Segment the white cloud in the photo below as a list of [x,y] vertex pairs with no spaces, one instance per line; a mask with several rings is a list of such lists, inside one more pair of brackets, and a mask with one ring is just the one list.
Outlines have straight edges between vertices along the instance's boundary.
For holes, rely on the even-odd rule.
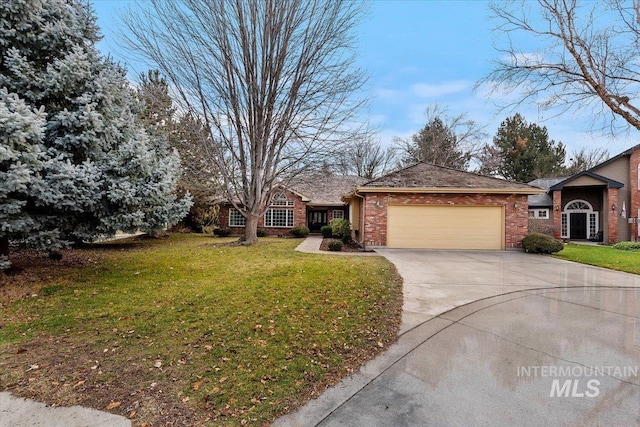
[[472,86],[471,82],[463,80],[457,80],[438,84],[420,83],[412,85],[410,88],[412,95],[423,98],[437,98],[445,95],[449,95],[469,90]]

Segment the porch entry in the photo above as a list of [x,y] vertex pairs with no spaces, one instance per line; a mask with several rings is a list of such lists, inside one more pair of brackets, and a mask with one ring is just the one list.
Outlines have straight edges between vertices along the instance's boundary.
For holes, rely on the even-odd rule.
[[561,237],[569,239],[589,239],[593,238],[598,234],[599,228],[599,212],[593,210],[592,206],[589,202],[582,200],[575,200],[568,203],[565,207],[561,215]]
[[328,211],[313,210],[308,212],[308,227],[311,232],[319,232],[322,226],[328,225]]

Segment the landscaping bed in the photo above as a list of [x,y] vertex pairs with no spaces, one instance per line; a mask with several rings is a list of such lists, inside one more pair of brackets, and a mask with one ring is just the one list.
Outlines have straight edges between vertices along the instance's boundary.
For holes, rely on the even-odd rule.
[[3,311],[0,327],[0,389],[55,405],[82,405],[125,415],[137,425],[263,425],[301,405],[355,370],[395,341],[401,318],[402,296],[400,279],[392,265],[380,257],[333,257],[298,253],[293,250],[299,242],[292,239],[264,239],[256,246],[210,245],[233,241],[194,234],[172,235],[167,239],[133,239],[97,245],[88,249],[65,251],[62,261],[56,262],[42,254],[16,255],[12,260],[25,271],[0,278],[0,306]]
[[[355,243],[351,243],[349,244],[343,244],[341,251],[342,252],[361,252],[361,248]],[[322,242],[320,246],[320,250],[325,251],[330,251],[329,246],[330,243],[334,241],[340,241],[340,239],[330,238],[323,238]]]

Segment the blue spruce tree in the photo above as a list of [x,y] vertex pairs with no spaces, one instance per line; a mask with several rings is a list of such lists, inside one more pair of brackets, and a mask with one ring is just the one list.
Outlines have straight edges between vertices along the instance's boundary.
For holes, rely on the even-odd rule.
[[88,241],[123,230],[157,231],[176,222],[186,214],[191,203],[189,196],[177,201],[174,190],[179,174],[179,157],[164,144],[152,141],[138,117],[140,106],[123,70],[111,61],[100,56],[94,45],[100,36],[89,4],[79,0],[13,0],[0,3],[0,128],[2,137],[0,155],[0,204],[0,255],[4,256],[5,268],[9,241],[13,240],[40,249],[56,249],[73,242]]

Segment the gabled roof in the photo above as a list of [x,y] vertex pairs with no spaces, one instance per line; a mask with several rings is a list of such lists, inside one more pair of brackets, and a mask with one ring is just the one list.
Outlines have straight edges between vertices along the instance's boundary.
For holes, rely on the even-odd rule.
[[382,177],[368,182],[358,188],[357,192],[373,192],[392,191],[434,193],[504,193],[527,194],[541,194],[544,190],[525,184],[454,169],[425,163],[418,163],[388,174]]
[[304,178],[290,184],[290,187],[294,189],[299,193],[304,195],[308,200],[310,206],[328,206],[343,205],[346,203],[340,199],[344,196],[353,192],[355,188],[367,181],[365,178],[354,176],[333,176],[323,175]]
[[638,144],[618,154],[591,168],[586,171],[590,172],[595,171],[595,170],[612,162],[622,157],[629,156],[635,151],[639,149],[640,149],[640,144]]
[[603,182],[603,184],[607,184],[607,188],[620,188],[624,187],[624,184],[614,180],[592,172],[589,170],[587,170],[574,175],[550,187],[549,191],[559,190],[563,189],[565,185],[578,178],[583,176],[587,176]]
[[552,195],[548,192],[549,188],[567,179],[562,177],[560,178],[540,178],[529,182],[528,184],[537,187],[544,189],[546,193],[542,194],[528,195],[528,203],[529,207],[545,207],[553,205],[553,200]]

